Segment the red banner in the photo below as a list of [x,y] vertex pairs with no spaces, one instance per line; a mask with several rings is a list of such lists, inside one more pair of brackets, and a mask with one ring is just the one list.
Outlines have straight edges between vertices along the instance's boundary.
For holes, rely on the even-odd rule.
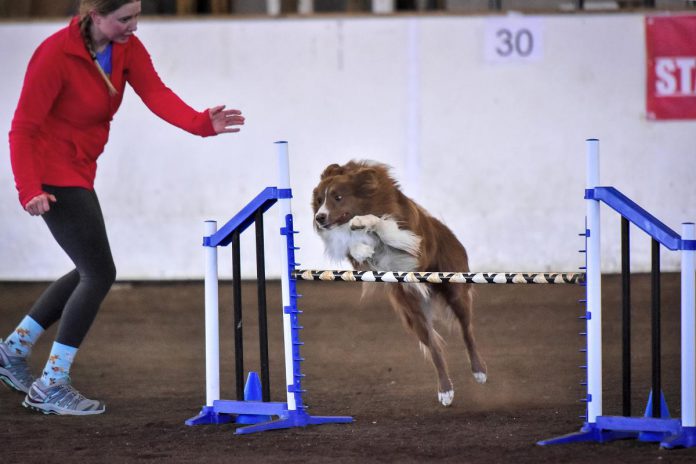
[[650,16],[645,19],[647,59],[647,93],[646,106],[648,119],[658,120],[671,119],[696,119],[696,15],[688,16]]

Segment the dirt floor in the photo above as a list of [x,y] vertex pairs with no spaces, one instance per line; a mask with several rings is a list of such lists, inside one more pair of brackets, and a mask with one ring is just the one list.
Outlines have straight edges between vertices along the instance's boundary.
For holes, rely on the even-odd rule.
[[[301,315],[306,397],[312,415],[352,415],[355,423],[325,425],[235,436],[235,425],[186,426],[183,421],[197,414],[205,402],[203,288],[202,282],[116,284],[81,349],[72,373],[74,384],[86,394],[106,401],[106,414],[87,418],[44,416],[21,407],[22,396],[0,387],[0,463],[64,462],[221,462],[440,463],[639,462],[696,462],[696,450],[661,450],[657,444],[632,440],[603,444],[578,444],[540,447],[536,441],[579,430],[584,412],[582,378],[583,321],[577,318],[582,312],[583,288],[574,286],[477,286],[476,336],[489,368],[489,381],[485,386],[474,383],[458,332],[444,332],[455,391],[454,405],[445,409],[437,403],[434,371],[422,357],[415,339],[406,333],[380,292],[361,302],[359,285],[347,283],[299,282]],[[633,415],[642,415],[650,387],[649,275],[637,275],[633,281]],[[604,276],[604,415],[620,414],[620,292],[618,276]],[[672,416],[679,417],[679,275],[669,273],[662,278],[663,387]],[[0,283],[0,336],[7,336],[46,284]],[[278,282],[271,282],[268,289],[272,400],[283,401],[284,368]],[[221,285],[222,398],[235,399],[230,284]],[[255,282],[244,284],[246,369],[258,370],[258,361]],[[52,327],[36,346],[30,363],[39,373],[56,330]]]

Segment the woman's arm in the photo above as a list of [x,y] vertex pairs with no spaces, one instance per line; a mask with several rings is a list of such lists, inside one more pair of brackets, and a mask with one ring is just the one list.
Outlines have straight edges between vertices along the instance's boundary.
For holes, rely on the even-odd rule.
[[62,84],[62,75],[60,67],[60,54],[48,47],[42,45],[35,52],[28,65],[19,101],[13,118],[9,135],[11,163],[21,205],[25,207],[30,200],[43,193],[38,169],[36,139],[43,124],[61,90]]
[[153,65],[149,54],[138,38],[134,36],[130,38],[126,70],[126,79],[150,110],[163,119],[173,125],[196,135],[209,136],[225,132],[239,131],[229,126],[243,124],[243,118],[238,110],[224,110],[224,107],[217,107],[199,112],[189,106],[161,81]]

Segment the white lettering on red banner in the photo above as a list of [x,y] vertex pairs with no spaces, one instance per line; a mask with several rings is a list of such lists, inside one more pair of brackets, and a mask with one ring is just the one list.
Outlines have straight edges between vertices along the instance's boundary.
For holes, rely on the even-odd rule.
[[696,63],[696,57],[659,57],[655,59],[655,70],[656,78],[655,89],[658,96],[663,97],[673,96],[677,97],[684,96],[696,96],[696,81],[695,77]]
[[684,16],[652,16],[646,18],[647,84],[646,93],[646,102],[647,118],[656,120],[679,119],[696,119],[696,15],[686,15]]

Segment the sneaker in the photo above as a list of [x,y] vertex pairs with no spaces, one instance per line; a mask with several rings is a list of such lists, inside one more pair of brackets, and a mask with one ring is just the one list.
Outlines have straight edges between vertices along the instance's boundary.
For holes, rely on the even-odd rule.
[[0,339],[0,380],[11,388],[19,392],[28,393],[31,385],[35,381],[35,377],[31,373],[29,367],[25,358],[14,354],[11,348]]
[[87,399],[68,383],[46,386],[41,379],[37,379],[31,386],[27,395],[22,403],[24,407],[46,414],[69,415],[93,415],[105,412],[105,404],[100,401]]

